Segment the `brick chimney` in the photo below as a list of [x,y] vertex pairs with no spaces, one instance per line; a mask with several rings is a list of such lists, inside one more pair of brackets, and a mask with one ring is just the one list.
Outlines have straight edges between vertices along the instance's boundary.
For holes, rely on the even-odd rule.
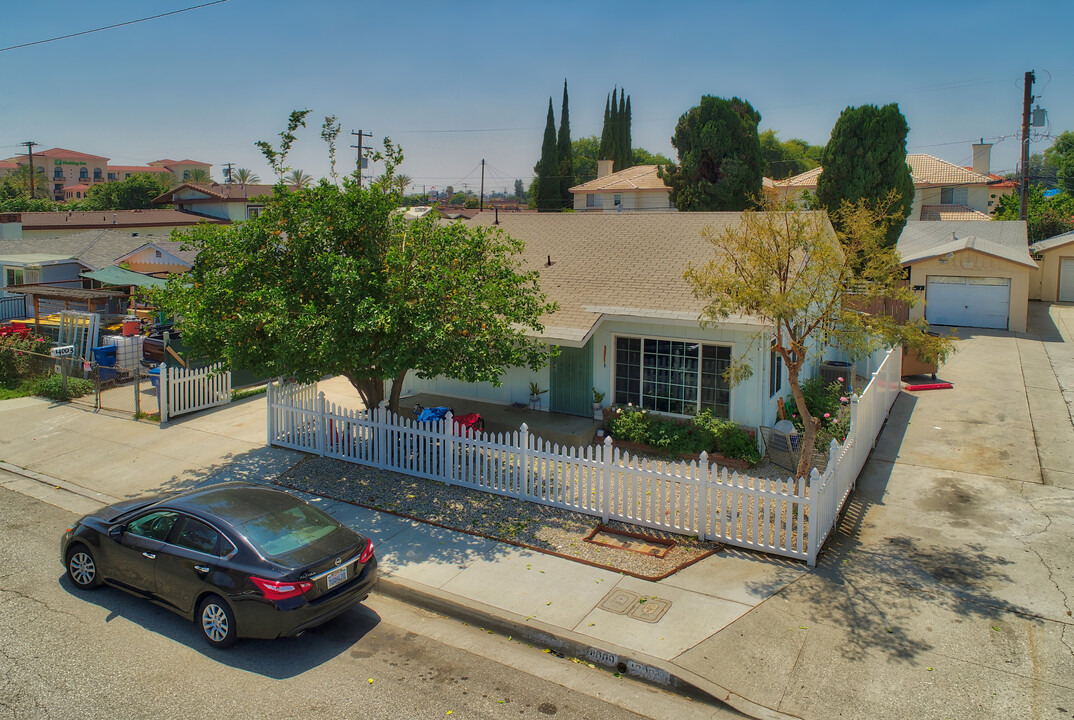
[[613,173],[613,160],[609,159],[607,160],[597,160],[597,178],[601,178]]
[[17,240],[23,238],[23,230],[21,213],[0,213],[0,240]]
[[992,143],[984,143],[982,138],[980,143],[972,145],[972,170],[977,173],[987,176],[990,174],[990,154]]

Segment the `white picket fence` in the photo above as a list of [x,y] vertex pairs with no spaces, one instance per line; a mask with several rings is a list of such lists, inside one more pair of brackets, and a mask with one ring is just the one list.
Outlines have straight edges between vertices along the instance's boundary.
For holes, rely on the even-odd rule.
[[224,363],[219,363],[196,369],[185,369],[181,367],[170,367],[163,362],[160,366],[160,373],[158,389],[160,404],[160,422],[165,423],[177,416],[226,404],[231,401],[231,371],[224,369]]
[[614,520],[800,559],[814,566],[819,552],[854,485],[900,387],[901,351],[897,348],[888,354],[862,395],[851,398],[851,430],[843,446],[832,442],[826,471],[814,471],[807,481],[760,479],[714,466],[703,452],[698,462],[659,462],[633,456],[613,446],[610,437],[597,446],[562,447],[533,436],[524,423],[519,430],[507,433],[481,433],[462,429],[448,418],[424,424],[389,412],[385,407],[356,411],[327,401],[314,385],[268,385],[268,443],[274,445],[593,515],[605,521]]

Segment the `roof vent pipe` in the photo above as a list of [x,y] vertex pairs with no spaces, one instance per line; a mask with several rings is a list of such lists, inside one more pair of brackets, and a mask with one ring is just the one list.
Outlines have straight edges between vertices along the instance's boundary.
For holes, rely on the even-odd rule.
[[499,224],[498,215],[499,206],[495,206],[494,208],[495,216],[494,224],[498,225]]

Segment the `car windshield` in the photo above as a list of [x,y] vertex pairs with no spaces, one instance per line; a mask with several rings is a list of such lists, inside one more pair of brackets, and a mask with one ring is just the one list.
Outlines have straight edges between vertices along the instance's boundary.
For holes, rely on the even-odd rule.
[[340,528],[339,524],[329,516],[317,509],[303,503],[286,509],[274,511],[241,524],[237,527],[266,558],[281,559],[290,556],[328,536]]

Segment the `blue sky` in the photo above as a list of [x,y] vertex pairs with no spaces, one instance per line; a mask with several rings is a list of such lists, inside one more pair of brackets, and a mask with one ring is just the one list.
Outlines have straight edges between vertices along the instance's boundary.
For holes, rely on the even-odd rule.
[[[970,143],[981,137],[993,142],[992,169],[1010,172],[1018,162],[1023,73],[1036,70],[1038,103],[1049,111],[1051,135],[1074,127],[1074,56],[1054,28],[1071,27],[1074,2],[1041,0],[1017,17],[1017,3],[1003,2],[677,2],[406,3],[232,0],[221,4],[124,27],[0,53],[0,157],[15,155],[24,139],[106,156],[115,164],[139,164],[165,157],[210,161],[219,180],[224,162],[252,168],[268,182],[271,172],[252,142],[276,137],[292,108],[311,108],[311,127],[301,132],[289,163],[317,177],[328,174],[328,159],[317,129],[325,114],[338,115],[345,133],[359,128],[402,144],[406,157],[402,169],[420,185],[478,189],[481,158],[487,160],[486,189],[502,190],[519,177],[528,183],[538,157],[549,96],[553,97],[558,124],[563,79],[569,83],[572,138],[600,133],[605,96],[617,84],[632,97],[634,145],[674,157],[669,140],[678,117],[706,94],[743,97],[762,113],[762,127],[815,143],[825,142],[841,110],[851,104],[898,102],[911,127],[907,149],[969,165]],[[188,7],[200,0],[8,2],[0,26],[0,48]],[[340,150],[340,169],[354,169],[347,134]],[[1035,139],[1033,151],[1045,149],[1051,139]]]

